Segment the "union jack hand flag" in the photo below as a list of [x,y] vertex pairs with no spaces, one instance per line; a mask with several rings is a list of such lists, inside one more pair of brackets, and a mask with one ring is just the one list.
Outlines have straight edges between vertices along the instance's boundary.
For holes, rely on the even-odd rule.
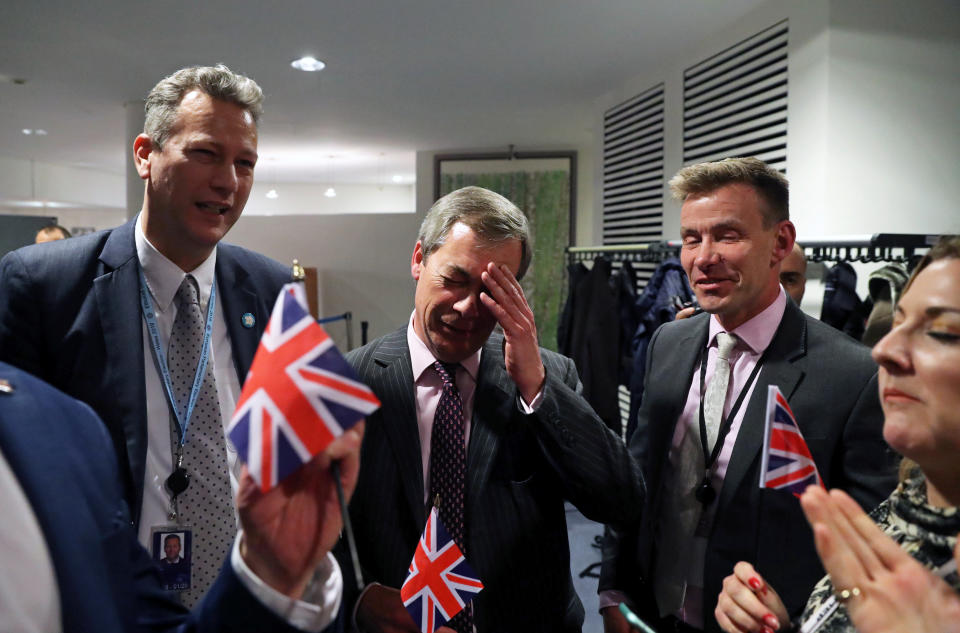
[[401,588],[401,597],[405,606],[422,633],[432,633],[466,607],[473,597],[483,589],[483,585],[442,523],[434,506],[431,512],[409,568],[407,577]]
[[315,455],[321,452],[338,436],[378,408],[380,402],[368,387],[359,380],[324,330],[307,311],[305,295],[301,284],[286,284],[279,295],[246,379],[227,432],[241,459],[246,462],[253,478],[265,493]]
[[785,489],[799,497],[809,485],[824,486],[816,465],[788,404],[776,385],[770,385],[768,389],[768,394],[760,484],[760,488]]

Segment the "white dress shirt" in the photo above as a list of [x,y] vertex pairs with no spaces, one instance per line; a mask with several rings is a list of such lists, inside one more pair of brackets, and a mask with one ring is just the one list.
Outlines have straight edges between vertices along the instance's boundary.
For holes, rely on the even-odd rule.
[[59,591],[49,550],[32,507],[1,449],[0,452],[0,505],[3,509],[4,517],[0,532],[0,557],[3,561],[3,570],[0,574],[0,631],[15,631],[25,633],[50,633],[63,630],[61,616]]
[[[144,372],[147,403],[147,453],[138,538],[148,551],[152,544],[151,528],[170,525],[171,499],[163,483],[173,470],[173,453],[171,441],[171,412],[160,374],[158,370],[145,320],[141,318],[144,359]],[[138,220],[136,224],[135,239],[138,257],[154,306],[162,350],[166,351],[177,311],[175,299],[176,293],[186,273],[157,250],[147,239]],[[209,361],[215,378],[223,427],[229,423],[239,397],[241,385],[235,368],[219,292],[214,311],[214,320],[210,343],[212,353]],[[201,315],[206,313],[215,274],[217,249],[191,273],[198,282]],[[242,466],[232,445],[227,441],[227,453],[232,491],[236,495]]]
[[[170,407],[156,363],[146,323],[141,317],[144,354],[144,371],[147,403],[147,453],[138,538],[147,551],[152,547],[152,527],[170,525],[171,499],[163,483],[173,470]],[[328,626],[337,613],[342,595],[342,579],[339,567],[332,555],[319,567],[311,587],[303,601],[294,601],[275,591],[260,580],[244,563],[235,544],[231,556],[232,566],[242,582],[263,604],[295,626],[310,631],[319,631]],[[139,261],[153,302],[162,348],[166,351],[177,310],[175,295],[186,273],[161,253],[146,239],[139,216],[135,230],[135,242]],[[241,384],[235,368],[219,290],[214,309],[214,320],[210,343],[212,353],[209,359],[215,379],[224,433],[234,412],[241,389]],[[201,314],[206,313],[215,276],[217,248],[210,256],[190,273],[198,281]],[[228,466],[234,500],[238,489],[242,464],[230,441],[226,440]]]

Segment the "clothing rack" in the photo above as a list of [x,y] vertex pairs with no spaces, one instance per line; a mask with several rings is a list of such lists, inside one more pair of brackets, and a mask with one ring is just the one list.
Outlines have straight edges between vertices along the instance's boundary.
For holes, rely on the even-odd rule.
[[914,258],[917,249],[927,249],[939,239],[940,235],[879,233],[873,234],[804,239],[798,237],[797,242],[801,245],[808,260],[815,262],[829,261],[844,262],[891,262],[908,263]]
[[661,262],[670,257],[678,255],[681,243],[675,240],[641,243],[576,247],[570,247],[566,248],[568,263],[572,264],[578,262],[591,261],[601,255],[608,257],[613,262],[623,261],[657,263]]

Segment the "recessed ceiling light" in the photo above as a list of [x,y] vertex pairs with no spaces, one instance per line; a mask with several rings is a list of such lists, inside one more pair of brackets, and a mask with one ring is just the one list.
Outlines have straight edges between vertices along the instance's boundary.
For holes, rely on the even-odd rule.
[[33,134],[33,130],[32,129],[25,128],[21,130],[24,135],[31,135]]
[[334,188],[332,187],[328,187],[324,193],[324,196],[330,198],[336,197],[336,192]]
[[265,195],[267,199],[278,199],[279,195],[276,189],[271,188]]
[[25,128],[21,130],[24,135],[30,135],[45,136],[49,133],[44,129],[35,129]]
[[403,179],[401,175],[395,175],[391,178],[394,183],[398,183],[402,182]]
[[35,129],[34,132],[37,135],[42,136],[46,136],[48,132],[44,129]]
[[315,72],[323,70],[325,67],[325,63],[311,56],[305,56],[291,62],[292,67],[299,70],[309,72]]

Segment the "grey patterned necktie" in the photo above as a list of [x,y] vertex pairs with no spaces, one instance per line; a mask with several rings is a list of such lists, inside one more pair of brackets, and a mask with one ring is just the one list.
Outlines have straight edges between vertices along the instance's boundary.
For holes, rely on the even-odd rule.
[[[696,491],[704,477],[705,458],[701,444],[698,419],[695,415],[692,426],[687,429],[679,446],[665,471],[663,484],[665,489],[655,536],[656,542],[656,556],[653,578],[654,591],[661,616],[676,614],[682,606],[685,598],[693,541],[704,510],[703,504],[696,499]],[[717,334],[718,344],[717,361],[713,376],[706,390],[704,407],[708,438],[708,450],[712,450],[717,438],[720,418],[723,412],[730,373],[729,355],[738,339],[735,335],[722,332]]]
[[707,433],[707,449],[712,451],[717,440],[727,395],[731,370],[729,357],[738,340],[738,336],[724,332],[719,332],[716,337],[718,346],[714,371],[710,384],[707,386],[704,398],[704,414]]
[[[466,463],[463,404],[456,383],[456,370],[460,364],[449,364],[436,361],[434,367],[442,381],[442,392],[437,407],[431,434],[431,443],[429,465],[430,486],[431,490],[430,501],[437,505],[440,519],[462,552],[466,557],[464,507]],[[472,602],[445,625],[459,633],[473,633]]]
[[[237,531],[226,453],[225,439],[212,363],[208,362],[201,387],[187,429],[187,440],[184,446],[183,466],[191,476],[188,488],[177,498],[178,524],[193,529],[191,552],[191,589],[180,594],[185,605],[191,609],[206,592],[217,576]],[[185,413],[203,342],[205,318],[199,304],[197,281],[190,275],[186,275],[176,294],[177,311],[168,347],[167,358],[174,395],[181,414]],[[179,439],[176,422],[171,414],[173,447],[175,456]]]

